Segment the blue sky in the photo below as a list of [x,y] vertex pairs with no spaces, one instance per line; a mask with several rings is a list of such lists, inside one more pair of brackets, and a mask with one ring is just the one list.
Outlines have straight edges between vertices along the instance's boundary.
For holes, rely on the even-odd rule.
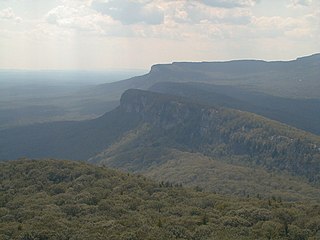
[[175,61],[208,61],[238,59],[248,59],[285,60],[320,52],[320,0],[133,0],[0,0],[0,69],[74,69],[87,70],[120,69],[132,68],[137,69],[147,69],[155,63],[167,63]]

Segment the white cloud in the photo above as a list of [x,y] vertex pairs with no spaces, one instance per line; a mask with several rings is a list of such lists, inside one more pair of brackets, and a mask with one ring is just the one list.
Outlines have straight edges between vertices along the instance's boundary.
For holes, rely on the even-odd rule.
[[[79,60],[83,61],[83,67],[91,68],[108,66],[129,67],[142,67],[155,63],[181,60],[185,61],[189,60],[195,61],[249,57],[256,58],[294,57],[298,55],[319,51],[320,31],[320,1],[296,0],[286,0],[277,2],[276,7],[273,2],[257,4],[258,0],[149,0],[55,0],[42,7],[42,12],[32,15],[34,9],[32,4],[26,5],[24,10],[29,13],[21,16],[25,17],[21,24],[15,24],[18,19],[16,13],[23,14],[22,7],[7,1],[6,9],[0,10],[0,45],[5,46],[7,55],[1,52],[6,60],[0,67],[20,61],[22,67],[25,63],[18,53],[26,51],[22,56],[33,58],[36,64],[40,63],[44,66],[60,68],[65,66],[76,68]],[[39,50],[37,59],[31,56]],[[289,3],[293,4],[291,8],[287,8]],[[25,61],[31,65],[33,60]],[[62,64],[60,58],[66,59]],[[68,54],[69,58],[63,56]]]
[[95,6],[93,10],[87,5],[74,6],[76,5],[62,5],[55,8],[48,12],[46,16],[46,21],[51,24],[64,28],[73,29],[79,31],[95,33],[100,35],[132,37],[157,38],[182,39],[193,35],[221,37],[225,34],[220,25],[243,25],[251,22],[251,13],[246,9],[238,8],[232,9],[208,7],[199,2],[187,1],[166,1],[158,0],[156,1],[144,1],[136,2],[140,5],[145,4],[144,11],[149,8],[151,12],[156,9],[164,13],[160,24],[154,24],[157,22],[151,21],[146,15],[146,19],[139,21],[137,20],[144,16],[142,14],[136,19],[131,19],[131,17],[121,21],[113,16],[109,16],[107,12],[99,13],[103,10],[97,11]]
[[236,25],[241,24],[246,24],[250,22],[251,14],[247,9],[230,9],[214,7],[208,7],[201,4],[196,4],[198,3],[192,4],[186,3],[187,5],[183,8],[186,13],[187,19],[190,23],[203,23],[210,22],[216,24],[232,24]]
[[291,2],[290,6],[296,7],[299,6],[310,6],[312,4],[312,0],[291,0]]
[[66,6],[66,5],[69,6],[76,6],[83,5],[90,6],[93,0],[60,0],[62,4]]
[[17,16],[16,15],[12,9],[12,8],[8,7],[10,8],[8,8],[1,10],[0,11],[0,19],[5,20],[12,20],[18,23],[20,23],[22,20],[23,19]]
[[273,16],[273,17],[252,17],[251,32],[250,37],[261,38],[269,38],[284,37],[291,41],[300,40],[307,40],[313,39],[320,35],[319,21],[317,15],[313,14],[308,14],[298,18]]
[[258,1],[254,0],[201,0],[202,3],[207,5],[210,6],[224,8],[230,8],[245,7],[249,7],[254,6],[254,4]]
[[153,25],[162,24],[164,19],[164,14],[161,8],[160,8],[151,1],[147,1],[139,0],[141,1],[124,0],[118,1],[120,0],[110,0],[106,1],[92,1],[92,8],[101,13],[110,16],[114,19],[119,21],[124,24],[128,25],[132,24],[143,23]]
[[117,24],[111,17],[100,14],[95,11],[84,5],[81,5],[77,7],[73,7],[61,5],[53,9],[46,14],[46,20],[49,24],[53,24],[64,28],[68,28],[80,31],[86,31],[99,34],[106,34],[109,28],[116,27]]

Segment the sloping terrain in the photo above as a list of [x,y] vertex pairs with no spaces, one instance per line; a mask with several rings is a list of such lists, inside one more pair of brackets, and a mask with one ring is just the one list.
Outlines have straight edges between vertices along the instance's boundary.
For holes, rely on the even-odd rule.
[[119,103],[119,97],[113,101],[107,100],[108,96],[94,94],[86,95],[85,92],[99,84],[120,80],[144,73],[144,71],[127,71],[123,70],[118,72],[98,71],[54,71],[49,70],[43,71],[13,70],[0,70],[0,129],[46,122],[94,119],[117,107]]
[[[0,148],[0,159],[8,160],[23,156],[35,158],[51,157],[63,159],[88,160],[93,163],[106,165],[132,172],[139,172],[159,180],[166,176],[167,180],[192,186],[198,185],[207,190],[230,194],[243,195],[252,195],[259,194],[264,197],[277,196],[287,200],[314,200],[319,199],[320,147],[319,137],[257,115],[241,111],[201,104],[184,98],[139,90],[127,90],[121,98],[121,105],[116,109],[95,120],[79,122],[65,122],[37,125],[1,131]],[[239,180],[237,186],[231,179]],[[203,181],[203,176],[207,176],[208,182]],[[189,173],[195,178],[188,177]]]
[[124,91],[132,88],[139,89],[157,91],[174,95],[193,97],[197,100],[205,100],[206,104],[219,103],[223,106],[251,112],[261,115],[310,132],[314,134],[320,134],[319,123],[320,118],[319,111],[320,101],[320,84],[319,80],[320,74],[320,53],[290,61],[276,61],[272,62],[252,60],[240,60],[224,62],[178,62],[170,64],[159,64],[152,66],[151,70],[148,74],[113,83],[100,85],[82,94],[87,95],[101,96],[106,101],[117,101]]
[[267,198],[271,196],[277,199],[281,199],[287,201],[318,201],[320,198],[320,191],[319,187],[313,186],[305,181],[302,178],[296,177],[284,172],[267,171],[261,167],[249,167],[220,161],[210,157],[197,153],[184,152],[176,150],[170,150],[168,154],[162,156],[162,159],[166,158],[166,161],[156,166],[153,166],[142,172],[146,176],[159,181],[169,181],[192,187],[199,187],[204,190],[218,193],[226,195],[235,195],[244,197],[253,196],[257,196],[263,198]]
[[[121,108],[125,112],[139,115],[144,125],[137,129],[131,138],[127,136],[115,144],[115,150],[111,147],[101,154],[90,160],[94,162],[100,162],[104,159],[118,167],[128,163],[134,166],[134,170],[149,167],[164,153],[166,148],[173,148],[189,152],[197,152],[229,162],[234,162],[252,166],[262,166],[267,169],[272,170],[288,171],[292,174],[306,177],[312,182],[319,182],[320,160],[319,137],[307,133],[264,118],[260,116],[249,113],[223,108],[207,106],[170,96],[139,90],[129,90],[121,98]],[[147,157],[151,160],[145,163],[142,159]]]
[[218,85],[199,83],[183,83],[161,82],[152,86],[149,90],[162,93],[186,97],[202,103],[236,109],[249,112],[255,113],[263,116],[310,132],[315,134],[320,135],[320,127],[318,123],[320,122],[320,99],[293,99],[274,96],[262,93],[254,92],[240,88],[231,86]]
[[78,239],[113,239],[117,240],[132,239],[164,239],[188,239],[192,240],[219,239],[317,239],[319,235],[320,208],[318,204],[288,203],[275,199],[243,198],[229,197],[187,189],[180,186],[173,186],[169,183],[156,183],[149,180],[144,177],[121,173],[113,170],[77,162],[50,160],[21,160],[0,163],[0,178],[1,182],[0,201],[0,238],[4,240],[39,239],[65,240]]
[[[258,104],[259,112],[253,111],[264,116],[298,127],[319,135],[318,124],[313,124],[319,122],[319,115],[315,114],[319,105],[319,88],[320,65],[319,53],[309,56],[290,61],[281,61],[271,62],[252,60],[240,60],[224,62],[211,62],[158,64],[153,66],[148,74],[117,82],[83,87],[85,86],[67,85],[58,87],[54,85],[28,85],[15,88],[1,88],[0,107],[0,129],[44,122],[93,119],[118,106],[120,97],[124,91],[133,88],[147,90],[155,84],[164,82],[181,83],[193,82],[198,84],[203,83],[216,85],[210,89],[222,84],[228,90],[227,86],[232,87],[230,91],[247,92],[255,103],[263,103],[262,107]],[[75,76],[79,82],[91,82],[98,78],[101,82],[104,76],[97,73],[91,75],[82,73]],[[232,99],[224,98],[227,107],[231,105],[236,108]],[[257,110],[257,106],[253,107],[244,99],[250,110]],[[33,79],[33,75],[29,73],[25,77],[29,80]],[[13,72],[11,78],[16,75],[21,79],[21,74]],[[273,104],[281,100],[279,108]],[[41,77],[37,72],[34,81]],[[295,108],[289,107],[289,111],[285,111],[288,106],[295,106]],[[50,77],[64,77],[57,74]],[[44,72],[42,76],[46,80],[47,76]],[[222,95],[229,95],[224,90]],[[302,114],[295,114],[295,109]],[[272,104],[265,105],[269,100]],[[104,81],[108,81],[107,74]],[[3,75],[4,79],[9,76]],[[184,88],[182,84],[174,87],[180,86]]]
[[223,62],[177,62],[170,64],[160,64],[152,66],[151,70],[148,74],[113,83],[99,85],[93,92],[96,94],[103,94],[113,100],[120,97],[124,91],[131,88],[146,89],[159,82],[189,82],[206,83],[222,85],[236,86],[281,97],[290,98],[307,98],[320,99],[320,84],[319,80],[320,72],[320,54],[303,57],[290,61],[276,61],[270,62],[258,60],[239,60]]

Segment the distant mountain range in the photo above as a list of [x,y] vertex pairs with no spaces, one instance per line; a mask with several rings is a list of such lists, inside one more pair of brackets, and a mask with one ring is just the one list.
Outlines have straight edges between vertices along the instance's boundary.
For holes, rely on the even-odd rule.
[[[320,119],[319,89],[320,63],[320,53],[290,61],[279,61],[269,62],[257,60],[240,60],[224,62],[208,62],[160,64],[152,66],[151,71],[147,74],[121,81],[93,86],[89,86],[84,89],[73,89],[68,84],[67,89],[50,86],[17,86],[16,88],[2,89],[0,97],[0,129],[35,123],[56,121],[93,119],[117,107],[122,93],[131,88],[156,91],[177,95],[186,94],[187,97],[193,96],[202,101],[195,93],[200,91],[207,96],[206,103],[213,104],[219,104],[223,106],[253,112],[316,134],[320,134],[320,127],[318,123]],[[86,78],[88,84],[95,80],[96,75],[81,75],[82,82]],[[177,85],[164,86],[172,83]],[[11,91],[15,91],[14,97]]]
[[[170,168],[175,174],[184,164],[184,156],[195,159],[189,163],[206,170],[203,174],[215,176],[213,172],[206,172],[211,168],[222,169],[230,168],[244,176],[246,172],[257,171],[258,175],[268,179],[279,178],[284,180],[290,177],[289,184],[284,184],[284,188],[295,182],[305,184],[304,190],[311,189],[304,197],[315,199],[318,191],[309,184],[319,184],[320,160],[320,138],[316,136],[262,117],[254,114],[220,107],[214,107],[183,98],[174,96],[139,90],[128,90],[122,96],[120,106],[114,110],[97,119],[79,122],[63,122],[40,124],[1,131],[0,147],[1,151],[0,159],[13,159],[24,156],[34,158],[50,157],[64,159],[88,160],[91,162],[110,166],[135,172],[142,172],[151,175],[158,176],[162,168],[167,169],[170,165],[175,164],[176,168]],[[174,174],[171,179],[180,182],[197,183],[200,178],[196,176],[192,181]],[[214,191],[219,189],[208,182],[205,187]],[[244,186],[238,188],[236,194],[243,194]],[[260,191],[246,190],[250,192],[262,192],[263,183],[259,183]],[[256,187],[257,180],[250,179]],[[243,182],[248,182],[248,177],[244,177]],[[274,176],[270,177],[268,172],[273,172]],[[298,197],[289,195],[288,199]],[[268,189],[272,192],[275,188]]]
[[151,70],[148,74],[109,84],[103,84],[96,88],[97,92],[111,94],[112,97],[117,93],[121,95],[123,91],[131,88],[142,89],[146,90],[158,82],[190,82],[205,83],[234,86],[282,97],[295,98],[312,98],[316,99],[320,98],[320,83],[319,79],[320,73],[320,54],[314,54],[314,55],[303,57],[290,61],[274,61],[270,62],[259,60],[239,60],[223,62],[177,62],[170,64],[159,64],[152,66]]
[[320,119],[320,54],[315,54],[310,56],[304,57],[291,61],[278,61],[270,62],[255,60],[240,60],[225,62],[209,62],[160,64],[152,66],[151,70],[148,74],[113,83],[100,85],[85,94],[91,95],[105,96],[106,101],[114,101],[120,98],[121,94],[126,90],[132,88],[155,91],[188,97],[192,97],[198,101],[253,112],[316,134],[320,134],[320,127],[318,123]]
[[[0,131],[0,160],[10,160],[22,157],[35,158],[49,158],[80,160],[133,172],[138,172],[160,181],[169,181],[190,186],[199,186],[210,191],[244,196],[255,194],[262,196],[277,196],[289,200],[313,200],[320,199],[319,183],[320,179],[320,137],[311,133],[320,134],[320,126],[319,67],[320,53],[288,62],[270,62],[250,60],[206,63],[176,63],[153,66],[149,74],[118,82],[100,85],[78,93],[77,99],[88,99],[93,96],[100,100],[90,102],[87,114],[93,109],[112,102],[113,107],[121,93],[120,106],[95,119],[80,121],[67,121],[37,124],[21,127],[16,127]],[[35,108],[34,115],[38,114]]]
[[[54,93],[52,98],[39,103],[39,99],[19,100],[6,109],[7,102],[0,102],[0,182],[0,239],[100,239],[106,237],[117,239],[319,239],[320,167],[320,53],[292,61],[282,62],[270,62],[251,60],[222,62],[178,63],[155,65],[148,74],[113,83],[98,85],[61,98]],[[13,118],[25,124],[42,121],[53,121],[17,127],[11,123]],[[89,120],[52,122],[57,119],[74,119],[75,116]],[[102,166],[120,169],[126,173],[108,169]],[[82,161],[87,163],[67,161],[61,159]],[[93,119],[99,112],[102,116]],[[106,108],[111,110],[102,115]]]

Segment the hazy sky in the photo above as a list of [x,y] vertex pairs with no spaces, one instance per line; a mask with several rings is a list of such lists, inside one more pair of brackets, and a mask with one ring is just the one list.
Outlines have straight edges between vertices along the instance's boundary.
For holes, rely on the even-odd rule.
[[209,61],[250,58],[270,60],[289,59],[320,52],[320,0],[133,0],[0,0],[0,69],[96,69],[137,68],[148,69],[152,64],[176,61]]

